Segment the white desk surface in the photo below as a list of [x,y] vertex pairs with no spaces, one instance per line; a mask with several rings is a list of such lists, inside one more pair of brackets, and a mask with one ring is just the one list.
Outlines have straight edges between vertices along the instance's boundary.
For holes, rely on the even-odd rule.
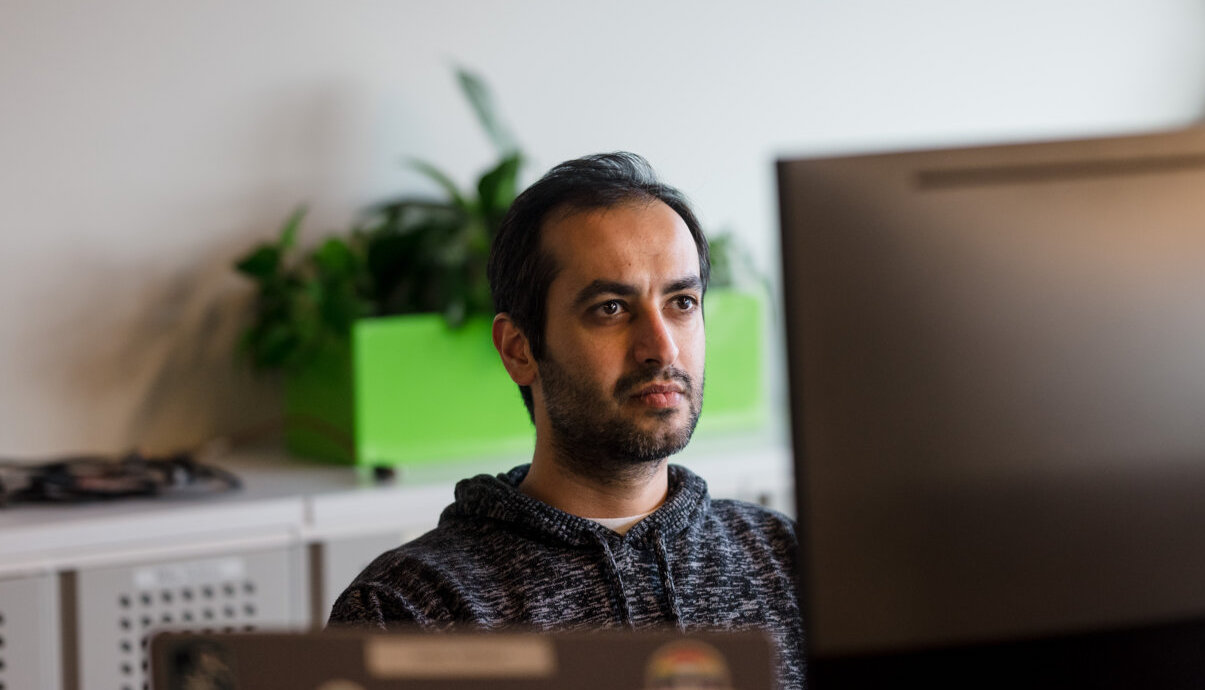
[[[433,523],[442,509],[451,502],[455,481],[474,474],[503,472],[527,459],[521,456],[446,462],[428,467],[403,469],[392,483],[376,484],[358,468],[328,465],[292,458],[277,448],[238,451],[213,462],[237,474],[244,484],[240,490],[216,495],[133,499],[72,505],[21,505],[0,509],[0,576],[131,560],[144,551],[162,555],[167,549],[190,553],[257,547],[321,539],[341,534],[361,533]],[[775,475],[790,483],[790,450],[780,434],[766,432],[754,435],[737,435],[698,439],[672,461],[688,466],[707,480],[715,496],[739,496],[750,481]]]

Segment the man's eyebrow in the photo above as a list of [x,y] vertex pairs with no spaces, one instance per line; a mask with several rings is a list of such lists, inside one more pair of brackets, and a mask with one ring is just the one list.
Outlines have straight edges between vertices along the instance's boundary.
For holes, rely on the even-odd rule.
[[629,297],[638,293],[637,288],[632,285],[615,281],[596,279],[580,290],[577,294],[573,303],[575,307],[580,307],[604,294],[612,294],[625,297]]
[[[578,292],[573,302],[575,308],[581,307],[602,295],[614,295],[622,297],[630,297],[638,294],[639,290],[632,285],[616,281],[598,279],[593,281]],[[661,290],[663,294],[702,289],[702,282],[700,276],[693,275],[677,279],[664,285]]]
[[679,279],[667,284],[663,289],[663,293],[671,293],[692,290],[701,291],[703,286],[701,278],[697,274]]

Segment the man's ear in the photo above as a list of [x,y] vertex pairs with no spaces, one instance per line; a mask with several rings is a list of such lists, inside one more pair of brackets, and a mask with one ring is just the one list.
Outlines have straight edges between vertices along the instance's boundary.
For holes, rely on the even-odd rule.
[[529,342],[520,329],[516,326],[507,313],[500,313],[495,316],[492,326],[492,340],[513,382],[521,386],[531,386],[536,376],[537,370],[534,358],[532,356]]

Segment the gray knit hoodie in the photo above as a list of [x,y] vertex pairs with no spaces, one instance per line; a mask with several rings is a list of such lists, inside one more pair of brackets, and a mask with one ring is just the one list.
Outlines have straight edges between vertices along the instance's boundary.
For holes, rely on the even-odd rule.
[[516,490],[529,468],[526,464],[496,477],[481,475],[457,483],[454,503],[444,510],[437,529],[380,556],[363,571],[334,604],[330,625],[366,625],[382,628],[411,623],[430,629],[445,629],[459,623],[492,630],[513,625],[550,630],[675,627],[681,630],[763,628],[777,646],[783,688],[799,688],[803,685],[802,633],[794,580],[797,541],[791,519],[751,504],[725,500],[710,501],[704,481],[681,466],[669,466],[669,493],[664,504],[622,536],[594,522],[557,510]]

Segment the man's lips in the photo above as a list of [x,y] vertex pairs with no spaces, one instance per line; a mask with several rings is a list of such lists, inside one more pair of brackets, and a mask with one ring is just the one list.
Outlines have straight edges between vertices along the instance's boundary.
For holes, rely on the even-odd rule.
[[637,391],[632,397],[647,406],[659,409],[675,407],[681,400],[683,392],[683,387],[673,384],[652,384],[644,387]]

